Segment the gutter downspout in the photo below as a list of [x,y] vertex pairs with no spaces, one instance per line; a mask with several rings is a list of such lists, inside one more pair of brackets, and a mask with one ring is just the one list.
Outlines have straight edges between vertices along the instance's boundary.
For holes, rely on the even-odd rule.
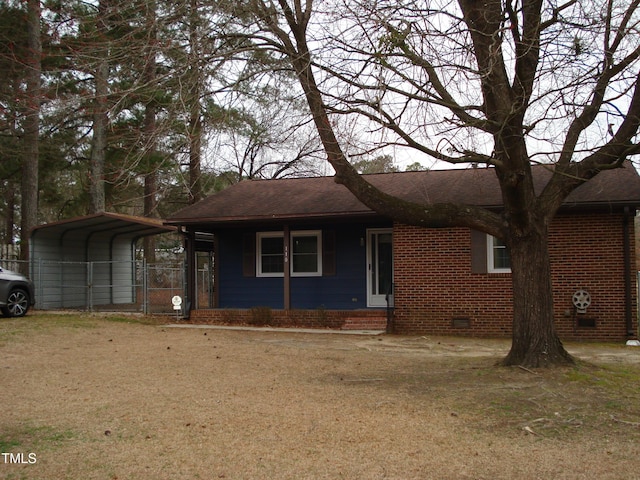
[[626,333],[628,337],[633,337],[637,335],[633,330],[632,305],[632,295],[631,291],[632,287],[631,283],[631,253],[630,230],[630,210],[628,206],[624,208],[623,231],[624,236],[623,241],[624,269],[625,308],[625,317]]

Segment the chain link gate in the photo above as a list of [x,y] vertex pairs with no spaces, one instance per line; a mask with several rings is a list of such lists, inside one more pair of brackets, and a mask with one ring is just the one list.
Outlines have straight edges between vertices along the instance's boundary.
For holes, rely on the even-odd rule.
[[[146,314],[174,314],[177,312],[173,309],[172,298],[175,296],[179,296],[184,300],[186,289],[186,269],[184,263],[168,264],[148,264],[143,261],[141,270],[142,282],[142,311]],[[183,301],[182,305],[184,310],[186,305]]]

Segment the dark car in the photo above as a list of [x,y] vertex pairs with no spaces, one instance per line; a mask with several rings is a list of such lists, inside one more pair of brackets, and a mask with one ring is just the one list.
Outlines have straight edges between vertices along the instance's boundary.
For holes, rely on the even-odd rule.
[[34,286],[32,282],[22,274],[0,268],[0,310],[5,317],[20,317],[26,314],[30,306],[35,304]]

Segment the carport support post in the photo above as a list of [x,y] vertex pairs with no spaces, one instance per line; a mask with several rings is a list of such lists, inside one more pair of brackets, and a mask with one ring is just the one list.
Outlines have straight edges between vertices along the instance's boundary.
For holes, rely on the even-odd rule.
[[86,262],[86,276],[87,292],[86,296],[87,300],[87,310],[93,313],[93,262]]

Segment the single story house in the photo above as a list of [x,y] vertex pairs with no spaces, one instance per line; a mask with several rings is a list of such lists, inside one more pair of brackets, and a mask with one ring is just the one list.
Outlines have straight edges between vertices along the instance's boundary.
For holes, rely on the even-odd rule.
[[[188,313],[192,321],[214,323],[243,323],[340,328],[377,328],[404,334],[511,336],[512,323],[512,292],[508,253],[498,239],[468,228],[429,229],[400,224],[369,209],[331,177],[244,181],[178,212],[166,221],[185,233],[188,261]],[[550,227],[550,249],[557,330],[563,339],[622,340],[637,336],[637,271],[634,244],[634,217],[640,202],[640,177],[630,162],[623,168],[603,172],[572,192]],[[483,206],[497,211],[501,210],[501,192],[492,168],[472,168],[463,170],[442,170],[366,175],[367,180],[389,194],[423,203],[454,202]],[[196,294],[195,252],[213,249],[215,286],[213,308],[198,309]],[[534,166],[534,177],[539,192],[551,176],[549,166]]]

